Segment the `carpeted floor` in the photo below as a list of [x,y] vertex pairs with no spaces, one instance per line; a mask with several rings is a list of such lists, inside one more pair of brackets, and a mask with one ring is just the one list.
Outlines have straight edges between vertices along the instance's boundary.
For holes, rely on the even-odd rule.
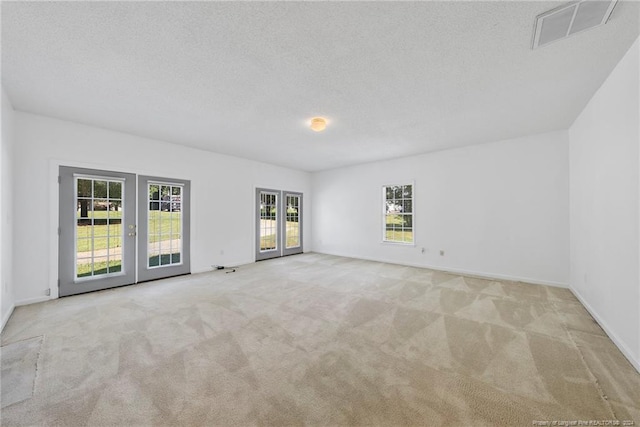
[[[7,402],[3,389],[1,422],[3,426],[22,425],[190,425],[246,426],[251,425],[463,425],[534,425],[535,421],[633,420],[640,424],[640,376],[567,289],[463,277],[435,271],[310,253],[243,266],[234,273],[220,271],[147,283],[17,308],[2,334],[2,387],[11,378],[26,378],[32,389]],[[9,345],[33,338],[26,352],[37,351],[37,364],[13,362],[7,356]]]

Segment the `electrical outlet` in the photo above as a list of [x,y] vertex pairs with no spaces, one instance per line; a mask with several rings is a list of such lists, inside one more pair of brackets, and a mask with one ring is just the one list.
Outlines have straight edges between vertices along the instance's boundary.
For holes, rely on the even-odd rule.
[[440,256],[444,256],[445,252],[444,250],[440,250],[439,252]]
[[48,288],[45,292],[45,296],[50,296],[51,292],[50,288],[49,290]]
[[224,251],[222,248],[220,251],[220,255],[224,255]]

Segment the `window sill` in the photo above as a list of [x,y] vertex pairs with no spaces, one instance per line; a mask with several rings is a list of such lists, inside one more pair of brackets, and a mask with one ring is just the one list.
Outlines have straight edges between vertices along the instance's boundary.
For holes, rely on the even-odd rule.
[[382,242],[381,240],[381,244],[386,245],[390,245],[407,246],[411,246],[415,247],[416,246],[415,242],[403,242],[391,241],[387,241],[383,240]]

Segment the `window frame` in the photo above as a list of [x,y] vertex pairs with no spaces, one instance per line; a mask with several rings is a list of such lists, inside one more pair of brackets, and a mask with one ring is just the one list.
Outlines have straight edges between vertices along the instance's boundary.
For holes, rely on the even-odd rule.
[[[382,233],[382,243],[385,244],[409,246],[416,246],[416,235],[415,212],[415,181],[406,181],[402,183],[383,185],[381,190],[382,202],[381,201],[382,217],[381,231]],[[411,200],[411,212],[409,213],[403,212],[402,215],[410,215],[411,219],[412,241],[391,240],[387,238],[386,227],[388,214],[386,209],[387,205],[387,198],[386,196],[387,188],[392,187],[405,187],[407,186],[411,186],[411,198],[406,200]],[[397,200],[396,198],[391,200]]]

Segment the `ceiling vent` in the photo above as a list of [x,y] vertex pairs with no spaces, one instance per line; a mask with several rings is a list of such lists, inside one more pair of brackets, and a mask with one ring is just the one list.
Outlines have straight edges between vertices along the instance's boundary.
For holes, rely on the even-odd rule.
[[580,0],[571,2],[537,16],[535,22],[532,49],[536,48],[567,37],[577,33],[606,23],[610,16],[618,0]]

